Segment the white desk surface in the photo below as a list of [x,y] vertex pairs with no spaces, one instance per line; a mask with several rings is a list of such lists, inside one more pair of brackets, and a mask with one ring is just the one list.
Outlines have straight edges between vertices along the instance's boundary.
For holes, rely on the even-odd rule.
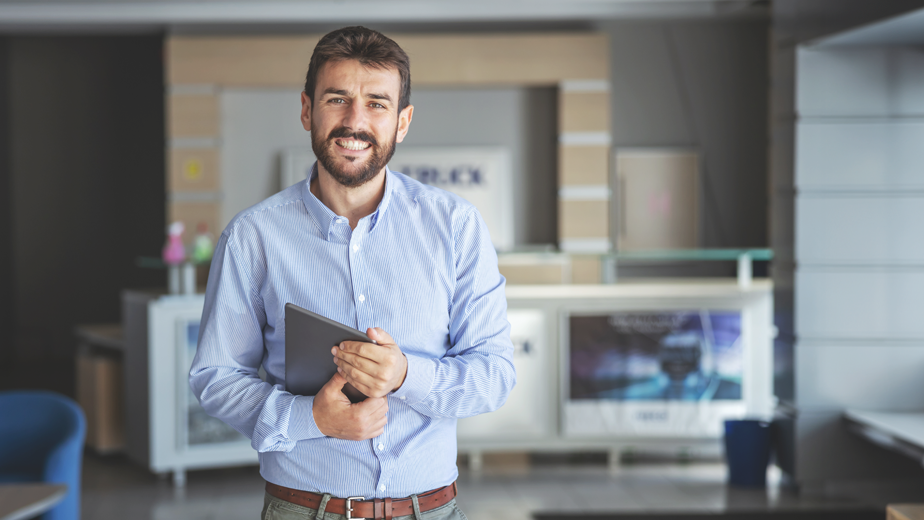
[[506,285],[506,295],[509,300],[522,300],[549,299],[565,301],[616,298],[715,298],[736,297],[752,294],[770,294],[773,289],[772,282],[765,279],[754,280],[750,286],[745,288],[739,287],[736,280],[731,278],[711,279],[702,278],[692,279],[674,278],[676,279],[642,279],[612,284],[569,285],[565,284],[533,285]]
[[845,411],[845,416],[854,421],[870,427],[916,446],[924,448],[924,412],[878,412],[849,409]]

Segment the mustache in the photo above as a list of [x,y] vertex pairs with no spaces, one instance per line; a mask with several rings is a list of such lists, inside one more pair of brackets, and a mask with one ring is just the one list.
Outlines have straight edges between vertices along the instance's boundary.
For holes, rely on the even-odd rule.
[[327,140],[338,138],[350,138],[367,142],[374,146],[378,145],[376,138],[371,134],[363,131],[355,132],[343,126],[331,130]]

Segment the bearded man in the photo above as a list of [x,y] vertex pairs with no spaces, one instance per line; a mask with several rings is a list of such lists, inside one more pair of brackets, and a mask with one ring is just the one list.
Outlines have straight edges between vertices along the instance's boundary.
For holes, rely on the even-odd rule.
[[[221,235],[211,266],[197,352],[190,373],[190,384],[205,410],[250,438],[259,455],[261,474],[267,482],[262,518],[375,518],[414,517],[418,520],[465,519],[456,506],[456,419],[496,410],[504,403],[515,382],[504,286],[487,228],[476,209],[463,199],[390,170],[386,165],[409,130],[414,108],[410,103],[410,67],[407,55],[391,38],[362,27],[349,27],[326,34],[313,50],[301,99],[301,119],[318,160],[307,179],[238,214]],[[376,343],[345,342],[331,350],[338,371],[316,396],[300,396],[285,392],[285,305],[290,302],[363,331]],[[369,397],[354,405],[340,389],[348,382]],[[267,380],[257,374],[262,364]]]

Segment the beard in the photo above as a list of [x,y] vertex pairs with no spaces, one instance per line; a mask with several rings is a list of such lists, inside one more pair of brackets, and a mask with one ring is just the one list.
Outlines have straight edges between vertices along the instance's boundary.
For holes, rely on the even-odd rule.
[[[378,141],[372,134],[365,132],[354,132],[345,127],[341,126],[331,131],[325,140],[313,126],[311,133],[312,149],[319,162],[325,169],[337,182],[345,187],[359,187],[371,180],[384,168],[395,152],[397,131],[396,127],[395,134],[389,142],[385,143],[385,147],[380,147]],[[335,141],[339,138],[352,138],[369,143],[372,149],[370,156],[363,162],[356,164],[357,157],[344,157],[353,167],[346,166],[341,168],[335,160]]]

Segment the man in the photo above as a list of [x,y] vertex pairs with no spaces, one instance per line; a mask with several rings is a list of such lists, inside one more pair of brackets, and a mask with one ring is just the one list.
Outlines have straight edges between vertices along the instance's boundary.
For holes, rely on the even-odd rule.
[[[409,58],[397,44],[380,33],[358,26],[327,33],[318,43],[310,60],[300,116],[318,160],[307,179],[236,215],[221,236],[212,262],[197,353],[190,372],[190,385],[205,409],[250,438],[258,453],[267,488],[263,518],[340,514],[383,519],[408,515],[435,520],[461,516],[455,506],[456,419],[495,410],[503,404],[515,382],[503,280],[485,224],[473,206],[462,199],[389,170],[386,165],[411,124]],[[338,371],[316,396],[295,396],[285,391],[285,305],[290,302],[367,332],[374,343],[346,342],[331,349]],[[340,390],[348,382],[370,397],[353,405]],[[257,374],[261,363],[267,375],[264,383]]]

